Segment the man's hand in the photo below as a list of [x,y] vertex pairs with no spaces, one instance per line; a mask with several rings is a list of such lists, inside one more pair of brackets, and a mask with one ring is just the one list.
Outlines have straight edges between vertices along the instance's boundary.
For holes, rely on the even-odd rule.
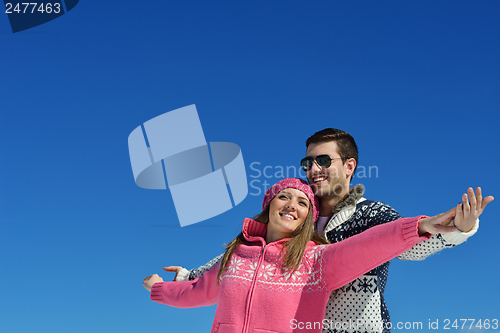
[[143,282],[143,286],[150,292],[151,292],[151,289],[154,284],[160,282],[164,282],[162,278],[157,274],[153,274],[145,278]]
[[177,276],[179,272],[184,268],[180,266],[167,266],[169,267],[164,267],[163,269],[168,272],[174,272],[176,273],[174,277],[173,281],[176,281]]
[[494,200],[494,196],[489,196],[483,199],[482,198],[481,188],[477,187],[475,195],[472,187],[468,189],[468,194],[464,193],[462,197],[462,203],[459,203],[456,209],[456,215],[454,223],[458,230],[462,232],[468,232],[472,230],[477,219],[482,213],[487,204]]

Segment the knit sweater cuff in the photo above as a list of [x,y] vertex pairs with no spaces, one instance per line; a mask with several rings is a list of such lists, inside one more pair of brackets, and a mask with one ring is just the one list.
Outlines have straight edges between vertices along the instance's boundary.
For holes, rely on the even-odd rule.
[[[454,232],[441,234],[442,237],[449,243],[456,245],[458,245],[464,242],[470,237],[472,236],[477,232],[479,224],[479,219],[477,219],[474,225],[473,229],[468,232],[462,232],[458,230]],[[455,226],[454,221],[453,222],[452,220],[451,225]]]
[[175,281],[185,281],[189,280],[189,273],[191,272],[184,268],[182,268],[177,274],[175,278]]
[[163,284],[166,282],[158,282],[154,284],[151,289],[150,299],[153,301],[161,303],[161,302],[163,299]]
[[418,229],[418,223],[421,218],[425,218],[429,216],[422,215],[417,217],[411,218],[404,218],[403,220],[402,227],[403,237],[407,243],[413,245],[419,242],[424,240],[428,240],[432,235],[428,233],[422,236],[419,236]]

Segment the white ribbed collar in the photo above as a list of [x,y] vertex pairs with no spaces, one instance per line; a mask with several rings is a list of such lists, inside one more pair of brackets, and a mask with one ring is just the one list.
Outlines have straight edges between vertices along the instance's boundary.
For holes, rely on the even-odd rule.
[[356,209],[356,205],[358,203],[367,200],[363,197],[358,200],[357,200],[356,204],[348,206],[343,208],[342,210],[332,216],[329,221],[325,228],[324,233],[326,236],[326,233],[336,228],[351,218],[354,213]]

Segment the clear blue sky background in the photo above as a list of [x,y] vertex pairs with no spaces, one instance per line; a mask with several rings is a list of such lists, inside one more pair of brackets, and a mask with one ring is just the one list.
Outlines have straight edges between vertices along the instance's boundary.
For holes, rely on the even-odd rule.
[[[249,196],[235,208],[215,218],[181,229],[169,191],[145,190],[135,185],[128,154],[127,137],[134,128],[157,115],[195,103],[208,141],[228,141],[240,145],[249,178],[257,186],[277,181],[273,174],[281,166],[296,166],[305,153],[305,139],[315,132],[329,126],[346,130],[356,138],[360,152],[360,164],[368,171],[352,182],[366,185],[366,198],[388,203],[405,216],[437,214],[455,206],[468,186],[482,186],[484,193],[498,196],[482,215],[479,233],[462,245],[419,262],[392,262],[386,295],[393,323],[439,321],[440,330],[445,319],[500,319],[498,282],[500,255],[498,250],[500,203],[498,164],[500,93],[500,1],[279,1],[129,1],[111,2],[83,0],[70,12],[51,22],[13,35],[6,14],[0,13],[0,331],[5,332],[208,332],[216,308],[176,309],[154,303],[141,285],[143,278],[173,264],[195,268],[222,252],[223,246],[238,234],[243,219],[259,212],[263,194],[251,187]],[[193,207],[211,193],[195,193]],[[249,167],[260,170],[269,165],[268,178]],[[160,274],[168,281],[174,274]]]

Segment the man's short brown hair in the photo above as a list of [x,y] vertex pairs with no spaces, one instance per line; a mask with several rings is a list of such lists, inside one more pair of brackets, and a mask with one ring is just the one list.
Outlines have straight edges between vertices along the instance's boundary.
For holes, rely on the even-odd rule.
[[358,151],[357,146],[353,137],[348,133],[344,131],[337,129],[331,128],[327,128],[322,130],[315,133],[307,139],[306,143],[306,147],[309,147],[310,144],[322,143],[326,142],[335,141],[337,144],[339,154],[344,164],[347,159],[354,158],[356,162],[356,166],[352,175],[351,179],[353,178],[357,168],[358,164]]

